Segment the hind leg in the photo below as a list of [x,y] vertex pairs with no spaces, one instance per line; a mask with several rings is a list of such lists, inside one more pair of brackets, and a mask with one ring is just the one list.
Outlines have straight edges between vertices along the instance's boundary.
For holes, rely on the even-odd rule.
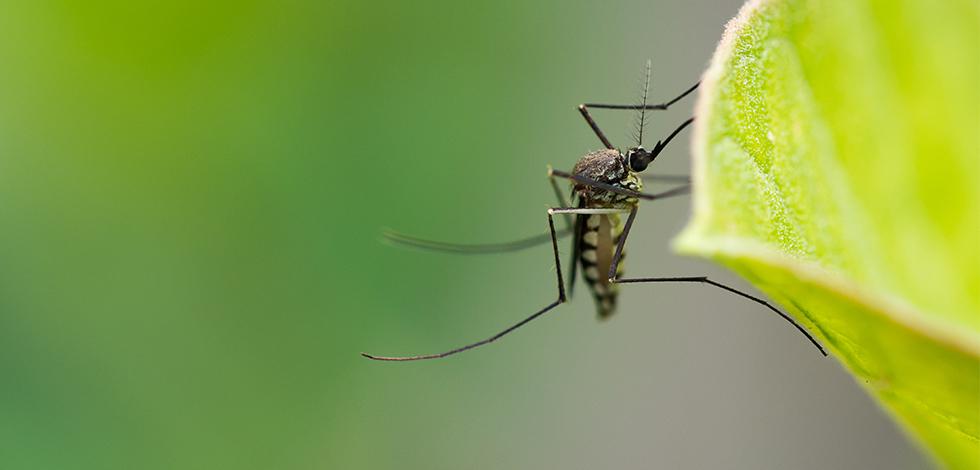
[[612,264],[608,273],[609,280],[613,283],[693,283],[715,287],[730,293],[752,301],[763,306],[777,314],[796,328],[801,333],[826,357],[827,353],[824,349],[806,329],[787,314],[778,309],[770,303],[762,299],[721,283],[712,280],[705,276],[632,278],[620,279],[617,275],[617,270],[625,244],[635,218],[637,210],[633,208],[628,217],[614,255]]

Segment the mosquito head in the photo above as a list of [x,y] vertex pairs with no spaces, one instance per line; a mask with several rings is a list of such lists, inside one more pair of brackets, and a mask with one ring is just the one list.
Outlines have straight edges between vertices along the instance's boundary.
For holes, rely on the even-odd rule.
[[[636,171],[633,170],[627,158],[619,150],[611,149],[603,149],[585,155],[575,165],[573,173],[597,181],[631,191],[641,191],[642,183]],[[595,187],[576,183],[575,190],[583,199],[602,206],[617,207],[636,203],[634,198]]]
[[631,171],[638,173],[646,170],[647,167],[654,157],[652,153],[641,146],[637,146],[628,150],[625,158]]

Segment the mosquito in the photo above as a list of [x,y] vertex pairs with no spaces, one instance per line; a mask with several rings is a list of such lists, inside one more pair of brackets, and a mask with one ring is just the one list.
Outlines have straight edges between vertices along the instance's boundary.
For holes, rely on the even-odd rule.
[[[636,217],[640,200],[653,201],[688,194],[692,184],[687,176],[645,175],[648,180],[682,183],[670,189],[654,193],[642,192],[643,186],[641,175],[677,135],[694,121],[693,117],[684,121],[663,140],[658,140],[649,151],[643,145],[643,131],[646,124],[646,111],[666,109],[697,90],[700,81],[671,100],[658,104],[647,104],[650,76],[650,62],[648,62],[640,105],[587,103],[578,106],[578,111],[605,148],[587,154],[579,159],[570,173],[548,167],[548,178],[560,205],[547,211],[549,233],[504,243],[481,245],[466,245],[427,240],[396,233],[387,233],[385,237],[396,243],[429,250],[465,254],[482,254],[515,251],[551,242],[556,270],[558,296],[556,300],[515,324],[485,339],[440,353],[408,356],[383,356],[361,353],[365,358],[381,361],[411,361],[444,358],[491,343],[534,320],[569,300],[579,268],[594,299],[599,319],[606,319],[616,310],[619,284],[659,283],[692,283],[717,288],[759,304],[777,314],[799,331],[826,357],[826,351],[803,326],[765,300],[703,276],[622,278],[626,241]],[[588,111],[594,109],[629,110],[638,112],[636,144],[624,152],[615,148]],[[563,276],[558,245],[558,239],[569,234],[573,236],[570,281],[567,293]],[[572,205],[568,203],[557,182],[558,177],[570,181]],[[562,216],[564,228],[556,231],[555,216]]]

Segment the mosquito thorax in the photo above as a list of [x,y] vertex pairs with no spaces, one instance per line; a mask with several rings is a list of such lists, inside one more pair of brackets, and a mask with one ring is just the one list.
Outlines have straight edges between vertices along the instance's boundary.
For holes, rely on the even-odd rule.
[[[631,169],[626,156],[617,149],[603,149],[586,154],[576,164],[573,169],[574,174],[632,191],[642,191],[642,182],[638,174]],[[580,184],[575,184],[574,189],[579,196],[589,204],[603,206],[625,206],[632,205],[637,202],[636,198],[619,194],[599,188]]]

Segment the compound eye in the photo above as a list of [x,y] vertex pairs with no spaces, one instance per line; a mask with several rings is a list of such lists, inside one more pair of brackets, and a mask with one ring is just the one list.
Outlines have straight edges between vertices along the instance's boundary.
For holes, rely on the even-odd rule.
[[641,149],[637,151],[630,151],[628,154],[628,160],[630,168],[633,172],[641,172],[646,170],[650,162],[650,153]]

